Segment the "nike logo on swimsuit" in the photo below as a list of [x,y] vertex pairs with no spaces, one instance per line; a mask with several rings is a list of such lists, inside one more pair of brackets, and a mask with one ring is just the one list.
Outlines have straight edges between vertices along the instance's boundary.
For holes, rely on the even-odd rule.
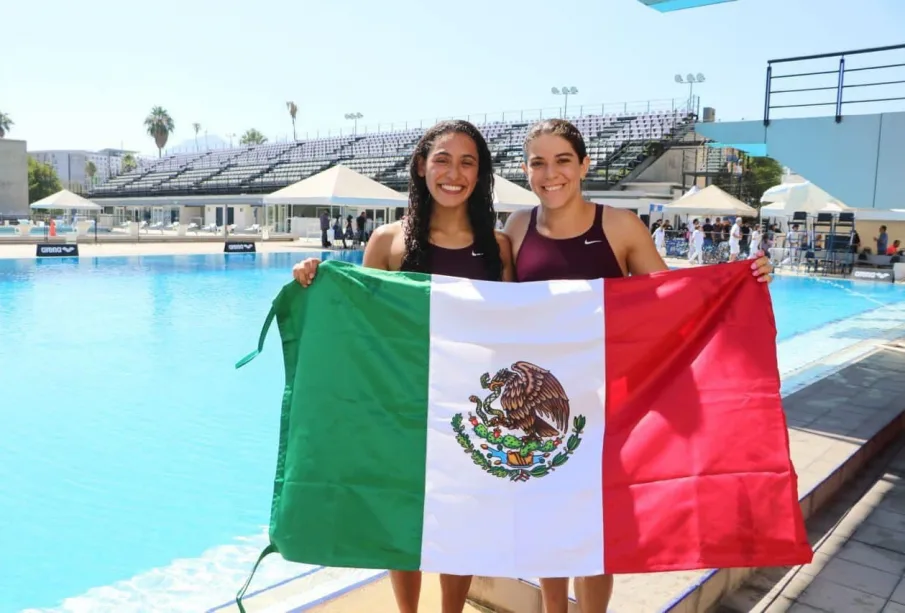
[[481,253],[478,253],[472,252],[472,256],[475,257],[481,257],[485,254]]
[[593,241],[585,240],[584,244],[587,245],[589,245],[603,242],[600,240],[595,240]]

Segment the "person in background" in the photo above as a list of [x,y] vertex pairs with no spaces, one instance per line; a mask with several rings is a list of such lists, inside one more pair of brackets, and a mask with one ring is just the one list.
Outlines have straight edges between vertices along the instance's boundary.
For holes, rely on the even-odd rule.
[[666,229],[664,224],[658,222],[654,231],[653,234],[654,243],[657,250],[661,257],[666,257]]
[[894,255],[898,254],[901,249],[901,241],[897,238],[890,247],[886,250],[886,255]]
[[755,258],[756,254],[759,250],[761,245],[761,239],[762,237],[760,227],[759,225],[754,225],[750,232],[749,245],[749,250],[748,259],[752,259]]
[[740,254],[747,258],[750,252],[750,236],[751,230],[749,222],[747,220],[743,220],[741,228]]
[[699,264],[703,264],[703,253],[705,237],[700,225],[699,220],[695,219],[693,223],[693,228],[689,242],[689,256],[688,258],[689,264],[695,263]]
[[886,254],[887,250],[888,241],[887,226],[881,225],[879,229],[879,236],[874,238],[877,247],[876,251],[877,255],[881,255]]
[[705,218],[702,228],[704,235],[704,244],[705,248],[710,247],[714,245],[713,236],[714,227],[711,222],[710,218]]
[[790,229],[786,236],[787,257],[782,262],[787,263],[797,262],[802,240],[799,224],[792,224]]
[[330,219],[328,210],[323,210],[320,219],[321,239],[323,248],[327,248],[331,246],[330,242],[328,240],[328,231],[330,227]]
[[734,222],[730,229],[728,239],[730,252],[729,261],[732,262],[737,260],[739,256],[741,244],[741,233],[740,218],[736,217]]

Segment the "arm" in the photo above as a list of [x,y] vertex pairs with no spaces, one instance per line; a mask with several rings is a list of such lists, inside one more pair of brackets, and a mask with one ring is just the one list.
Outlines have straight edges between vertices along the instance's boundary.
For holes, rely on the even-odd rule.
[[512,244],[508,236],[502,232],[498,231],[495,233],[497,242],[499,246],[502,263],[502,282],[513,282],[515,278],[512,251]]
[[641,275],[669,270],[667,265],[659,254],[650,234],[640,218],[632,212],[618,209],[611,209],[608,221],[621,236],[626,246],[625,255],[625,265],[630,275]]

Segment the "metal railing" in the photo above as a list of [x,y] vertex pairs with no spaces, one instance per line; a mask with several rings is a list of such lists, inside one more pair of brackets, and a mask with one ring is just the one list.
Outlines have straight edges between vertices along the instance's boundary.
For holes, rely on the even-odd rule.
[[[854,104],[879,103],[905,100],[905,87],[902,88],[902,95],[895,95],[876,97],[868,97],[856,99],[846,99],[846,90],[860,91],[864,88],[886,87],[905,84],[905,70],[901,70],[903,76],[881,77],[885,80],[851,83],[846,80],[847,75],[868,74],[872,71],[890,71],[896,69],[905,69],[905,44],[770,60],[769,59],[766,74],[764,112],[764,125],[769,127],[771,110],[778,109],[821,107],[834,107],[836,123],[842,122],[844,106]],[[774,65],[837,59],[839,63],[832,69],[774,75]],[[781,89],[773,89],[775,80],[834,76],[835,85]],[[822,100],[788,104],[773,104],[773,96],[779,95],[809,93],[810,92],[834,92],[835,96],[833,100]],[[892,60],[882,64],[846,67],[846,58],[892,52],[901,51],[901,60]]]

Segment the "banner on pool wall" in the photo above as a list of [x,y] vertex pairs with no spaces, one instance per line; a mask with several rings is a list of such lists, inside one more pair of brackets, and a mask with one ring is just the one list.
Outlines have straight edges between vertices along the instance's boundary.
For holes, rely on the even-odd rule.
[[79,255],[78,245],[36,244],[36,257],[78,257]]
[[224,245],[224,253],[256,253],[256,244],[252,241],[227,241]]
[[863,269],[855,268],[852,272],[852,278],[856,279],[865,280],[885,282],[894,282],[894,275],[892,270],[883,270]]

